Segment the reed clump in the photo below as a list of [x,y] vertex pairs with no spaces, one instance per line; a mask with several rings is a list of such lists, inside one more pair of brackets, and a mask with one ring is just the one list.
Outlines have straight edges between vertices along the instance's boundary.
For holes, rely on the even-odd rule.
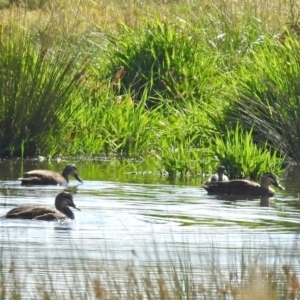
[[[282,45],[279,41],[270,40],[266,40],[264,44],[256,47],[252,52],[253,54],[252,59],[241,67],[235,79],[237,84],[237,90],[236,101],[232,101],[232,104],[226,115],[228,119],[234,120],[237,110],[239,113],[239,120],[244,128],[253,128],[254,139],[259,143],[263,143],[267,141],[269,145],[285,155],[294,162],[299,163],[299,147],[300,121],[298,108],[299,106],[299,91],[298,81],[300,73],[300,63],[298,54],[300,47],[299,40],[294,38],[288,37]],[[248,72],[250,68],[253,72]]]
[[83,62],[79,60],[79,56],[71,57],[63,51],[54,53],[48,48],[38,48],[33,45],[30,38],[16,28],[10,28],[11,33],[9,37],[5,36],[1,39],[0,57],[2,67],[0,74],[1,93],[0,98],[1,105],[0,110],[0,127],[1,125],[0,139],[1,149],[0,154],[3,156],[17,154],[21,156],[40,151],[45,147],[47,137],[57,133],[63,125],[62,116],[68,114],[70,119],[74,109],[70,105],[71,97],[75,97],[79,87],[84,78],[86,66]]

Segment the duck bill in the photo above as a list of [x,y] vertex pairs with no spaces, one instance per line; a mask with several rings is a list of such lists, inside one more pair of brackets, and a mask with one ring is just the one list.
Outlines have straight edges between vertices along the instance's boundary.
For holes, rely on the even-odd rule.
[[80,178],[78,174],[75,174],[74,176],[79,182],[83,183],[82,179]]
[[80,211],[81,211],[81,209],[75,206],[74,202],[73,205],[69,205],[75,209],[76,209]]
[[279,189],[284,190],[286,189],[278,183],[277,186]]

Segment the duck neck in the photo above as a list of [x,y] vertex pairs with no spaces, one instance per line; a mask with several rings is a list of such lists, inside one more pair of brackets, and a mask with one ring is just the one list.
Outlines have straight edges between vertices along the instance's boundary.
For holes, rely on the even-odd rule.
[[269,191],[269,185],[262,182],[260,185],[262,189],[267,191],[268,189]]
[[62,175],[65,179],[67,183],[68,181],[69,183],[68,177],[68,173],[64,171],[63,170]]
[[57,208],[59,211],[65,215],[70,219],[74,220],[75,218],[73,211],[67,207],[60,207],[62,208]]

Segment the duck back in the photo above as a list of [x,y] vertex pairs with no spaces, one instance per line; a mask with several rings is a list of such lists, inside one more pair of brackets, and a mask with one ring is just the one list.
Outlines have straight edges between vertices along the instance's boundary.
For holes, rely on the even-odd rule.
[[207,183],[203,186],[206,191],[210,194],[216,194],[239,195],[245,195],[266,196],[273,196],[275,193],[275,191],[269,187],[270,188],[266,189],[263,188],[257,183],[246,180],[232,180],[230,181],[225,181],[211,182]]
[[67,182],[65,178],[60,174],[54,171],[46,170],[34,170],[24,173],[24,178],[19,178],[19,179],[23,185],[33,184],[36,185],[62,185],[67,184]]

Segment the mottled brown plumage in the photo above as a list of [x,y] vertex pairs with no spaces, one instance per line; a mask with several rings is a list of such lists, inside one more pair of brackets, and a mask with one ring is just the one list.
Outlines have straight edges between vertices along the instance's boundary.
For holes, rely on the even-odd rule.
[[269,187],[273,185],[280,189],[284,189],[278,182],[276,176],[272,173],[269,172],[264,174],[261,178],[260,184],[252,181],[246,180],[217,181],[205,183],[203,187],[209,194],[215,194],[238,195],[242,195],[263,196],[275,196],[275,191]]
[[82,183],[82,181],[78,174],[78,171],[75,165],[71,164],[68,164],[64,169],[60,175],[58,172],[47,170],[35,170],[29,171],[25,173],[23,178],[19,178],[18,180],[20,180],[22,185],[64,185],[68,184],[69,180],[69,175],[73,175],[78,181]]
[[3,217],[5,218],[26,219],[37,220],[52,221],[58,219],[68,218],[73,220],[75,217],[73,212],[68,208],[71,207],[80,210],[80,209],[76,207],[73,201],[73,197],[70,193],[66,192],[61,192],[56,196],[55,201],[55,205],[56,209],[40,206],[36,206],[32,205],[20,206],[12,209]]

